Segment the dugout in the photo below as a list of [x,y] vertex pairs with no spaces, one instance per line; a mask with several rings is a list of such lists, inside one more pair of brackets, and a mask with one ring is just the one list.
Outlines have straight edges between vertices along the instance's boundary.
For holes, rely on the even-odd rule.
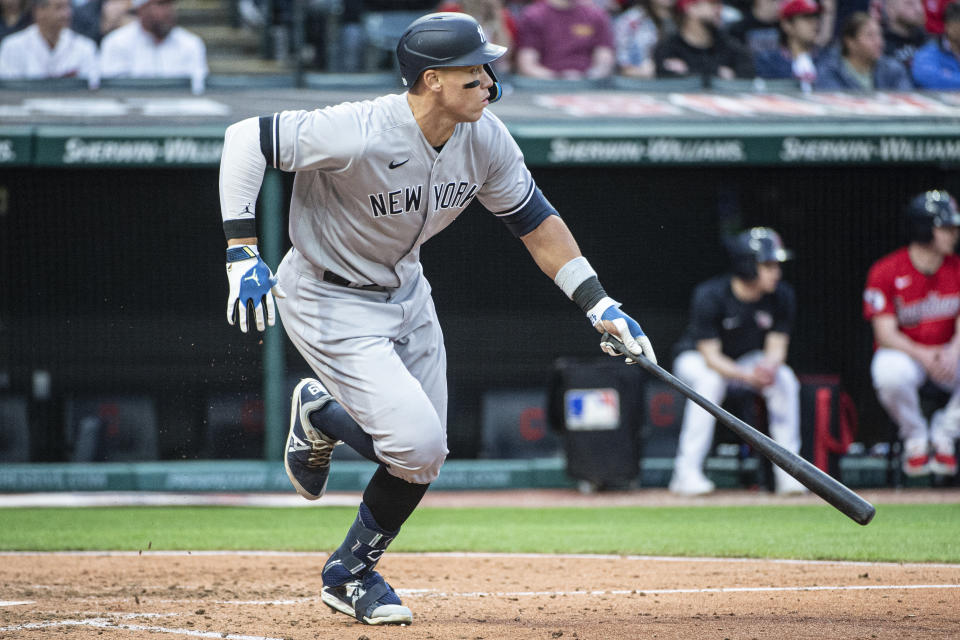
[[[0,104],[0,395],[28,403],[30,461],[70,461],[69,404],[106,395],[150,399],[157,432],[156,457],[166,460],[214,457],[242,437],[242,458],[266,450],[267,457],[279,458],[279,439],[266,446],[263,428],[285,430],[290,378],[306,371],[298,354],[278,332],[244,335],[224,322],[226,295],[216,173],[223,130],[231,121],[284,108],[309,108],[374,94],[282,90],[269,95],[232,91],[193,97],[102,92],[95,98],[6,92]],[[790,356],[797,373],[839,373],[861,412],[861,438],[870,441],[887,437],[868,379],[871,337],[860,315],[862,284],[870,263],[902,242],[900,209],[910,194],[936,186],[959,192],[960,104],[952,94],[851,96],[830,95],[656,94],[621,92],[540,95],[517,92],[493,108],[515,135],[542,190],[561,212],[608,289],[639,320],[664,358],[684,327],[691,286],[726,267],[719,240],[726,231],[762,224],[775,227],[797,256],[783,271],[798,293],[799,316]],[[598,338],[573,305],[542,275],[516,240],[492,217],[473,205],[456,224],[424,246],[422,257],[446,336],[450,387],[450,447],[453,458],[476,458],[481,445],[481,405],[484,390],[545,388],[555,357],[595,357]],[[271,173],[260,206],[264,252],[278,256],[287,247],[284,206],[292,177]],[[232,415],[244,416],[247,431],[210,444],[210,425]],[[284,376],[264,379],[264,366],[283,371]]]

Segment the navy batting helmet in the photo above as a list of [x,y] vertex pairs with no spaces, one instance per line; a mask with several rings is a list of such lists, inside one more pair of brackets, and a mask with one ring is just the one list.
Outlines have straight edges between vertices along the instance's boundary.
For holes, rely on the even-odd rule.
[[928,243],[933,239],[932,231],[933,227],[960,226],[960,214],[956,201],[946,190],[931,190],[919,194],[912,198],[906,208],[906,215],[909,227],[910,240],[915,242]]
[[765,262],[784,262],[793,258],[793,252],[785,248],[778,233],[769,227],[754,227],[735,236],[729,243],[728,248],[734,274],[746,280],[754,280],[757,276],[757,264]]
[[425,15],[411,23],[400,38],[396,49],[403,85],[410,87],[415,83],[423,71],[432,68],[470,66],[481,65],[493,81],[490,91],[490,103],[498,100],[502,94],[502,88],[489,64],[504,55],[507,51],[505,47],[488,42],[479,23],[472,16],[455,12],[442,12]]

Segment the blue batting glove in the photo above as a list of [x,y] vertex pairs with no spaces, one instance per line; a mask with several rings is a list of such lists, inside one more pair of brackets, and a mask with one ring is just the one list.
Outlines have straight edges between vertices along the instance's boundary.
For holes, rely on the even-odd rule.
[[[587,317],[599,332],[608,332],[621,341],[631,355],[642,356],[656,364],[657,360],[650,341],[637,322],[620,310],[620,303],[608,297],[604,297],[592,308],[587,313]],[[606,353],[612,356],[620,356],[619,352],[607,343],[601,342],[601,349]],[[628,363],[633,364],[633,360],[628,359]]]
[[235,317],[239,317],[240,330],[246,334],[248,327],[248,304],[252,304],[257,328],[261,332],[265,330],[266,325],[273,326],[275,322],[275,307],[274,296],[281,298],[287,297],[277,280],[260,256],[255,245],[235,245],[228,247],[226,254],[226,268],[229,284],[229,294],[227,306],[227,321],[231,326],[235,324]]

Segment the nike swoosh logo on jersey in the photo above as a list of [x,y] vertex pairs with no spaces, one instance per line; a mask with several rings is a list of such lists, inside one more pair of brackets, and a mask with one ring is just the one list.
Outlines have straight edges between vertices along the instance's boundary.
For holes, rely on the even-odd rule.
[[391,161],[388,166],[389,169],[394,169],[399,167],[405,164],[409,161],[409,158],[401,162],[399,162]]
[[903,276],[895,278],[894,284],[897,289],[902,289],[907,287],[911,282],[911,278],[908,274],[907,276]]

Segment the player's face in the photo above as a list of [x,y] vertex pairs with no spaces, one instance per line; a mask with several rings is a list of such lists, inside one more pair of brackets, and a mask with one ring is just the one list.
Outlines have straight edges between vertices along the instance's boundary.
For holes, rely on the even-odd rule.
[[494,82],[480,65],[469,67],[456,67],[439,69],[438,74],[442,80],[442,89],[441,100],[443,105],[457,121],[472,122],[477,120],[481,117],[483,110],[489,103],[489,89]]
[[936,252],[942,255],[948,255],[953,253],[956,247],[957,242],[960,237],[960,228],[953,226],[947,226],[943,227],[933,227],[933,247]]
[[765,293],[774,293],[782,275],[780,263],[775,261],[757,263],[757,276],[756,283],[759,289]]

